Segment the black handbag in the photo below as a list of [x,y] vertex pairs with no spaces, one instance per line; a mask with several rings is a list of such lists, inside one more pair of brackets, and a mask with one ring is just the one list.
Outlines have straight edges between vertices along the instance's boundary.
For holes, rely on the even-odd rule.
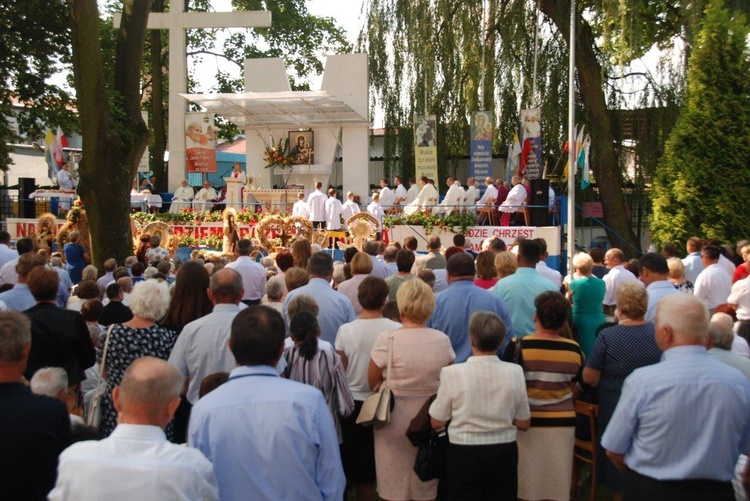
[[445,475],[447,463],[447,449],[449,440],[446,429],[439,431],[431,431],[428,437],[420,443],[413,468],[414,471],[421,481],[426,481],[440,478]]

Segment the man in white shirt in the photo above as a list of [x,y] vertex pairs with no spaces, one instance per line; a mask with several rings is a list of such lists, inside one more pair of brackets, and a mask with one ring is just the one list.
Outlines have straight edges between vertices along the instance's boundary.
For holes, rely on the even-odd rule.
[[471,176],[467,181],[467,187],[464,194],[464,206],[472,210],[474,209],[474,206],[478,197],[477,193],[477,189],[475,185],[475,179]]
[[486,177],[485,182],[486,188],[484,193],[480,199],[477,203],[476,208],[482,208],[490,203],[491,199],[493,204],[496,199],[498,195],[498,191],[494,184],[494,180],[490,177]]
[[0,269],[8,262],[18,258],[18,251],[10,249],[11,239],[10,234],[6,231],[0,231]]
[[327,197],[322,190],[322,182],[318,181],[315,185],[316,189],[308,198],[308,204],[310,211],[310,218],[314,229],[324,229],[325,225],[326,215],[325,206]]
[[613,316],[616,302],[616,289],[622,283],[633,282],[640,283],[633,273],[624,268],[623,263],[625,259],[624,253],[619,248],[613,248],[606,252],[604,262],[607,267],[610,271],[604,276],[604,280],[606,287],[605,296],[603,302],[604,311],[605,315]]
[[549,257],[546,240],[542,238],[536,238],[535,240],[540,244],[540,259],[536,266],[536,270],[539,275],[551,281],[559,288],[562,286],[562,276],[560,272],[548,267],[545,260]]
[[380,203],[384,211],[386,212],[392,208],[396,200],[396,196],[394,192],[389,188],[387,179],[383,177],[380,181],[381,188],[379,193],[380,195]]
[[19,258],[18,256],[34,251],[35,247],[35,241],[28,237],[23,237],[25,238],[18,239],[16,243],[17,257],[5,263],[0,270],[0,285],[9,284],[14,285],[18,283],[18,275],[16,268]]
[[305,195],[301,191],[298,195],[298,201],[293,205],[292,216],[301,216],[306,218],[310,218],[310,210],[309,206],[305,200]]
[[181,182],[181,186],[175,190],[170,207],[170,213],[179,213],[181,209],[190,207],[190,203],[195,196],[193,188],[189,186],[187,180],[183,179]]
[[419,194],[420,190],[420,186],[419,186],[414,178],[409,178],[409,183],[410,187],[408,189],[406,198],[404,201],[404,205],[408,205],[416,199]]
[[211,185],[210,181],[206,179],[203,184],[203,188],[194,196],[194,206],[196,210],[201,211],[209,210],[213,205],[213,201],[218,198],[218,194]]
[[682,260],[685,268],[684,278],[694,284],[696,281],[699,274],[704,268],[701,257],[702,241],[699,237],[694,236],[687,239],[686,248],[688,255]]
[[211,463],[199,450],[169,443],[163,430],[171,420],[180,402],[179,394],[183,384],[183,378],[177,370],[165,361],[152,357],[143,357],[134,361],[126,371],[120,384],[113,391],[112,399],[118,414],[118,425],[110,437],[97,441],[78,442],[67,449],[60,455],[57,482],[49,497],[52,501],[72,499],[84,501],[106,499],[136,499],[140,501],[161,500],[166,498],[185,500],[191,499],[218,500],[218,487]]
[[326,215],[326,230],[340,231],[341,227],[341,217],[343,210],[342,202],[337,197],[337,191],[333,188],[328,189],[328,198],[325,205]]
[[347,194],[347,200],[343,203],[342,208],[342,215],[345,225],[348,226],[347,221],[354,215],[360,212],[360,208],[358,204],[354,202],[354,193],[350,191]]
[[405,205],[408,194],[406,189],[403,185],[400,176],[395,176],[394,181],[394,185],[396,186],[395,191],[395,203],[401,205]]
[[694,295],[704,301],[712,313],[718,305],[725,303],[731,291],[731,277],[719,264],[720,249],[712,245],[707,245],[702,248],[701,256],[704,269],[698,276],[694,285]]
[[107,286],[115,282],[113,274],[115,269],[117,268],[117,261],[113,258],[109,258],[104,263],[104,268],[105,274],[96,281],[102,291],[106,290]]
[[500,224],[502,226],[509,226],[511,222],[511,215],[517,212],[525,203],[527,196],[527,192],[524,186],[521,182],[521,178],[517,176],[513,176],[511,180],[512,187],[505,201],[501,203],[498,208],[502,214]]
[[416,199],[414,200],[404,208],[404,214],[409,215],[413,214],[419,211],[424,211],[432,208],[437,202],[439,195],[435,187],[431,184],[426,176],[423,176],[419,179],[419,183],[422,189]]
[[440,212],[444,212],[446,218],[454,211],[460,211],[464,194],[463,189],[459,181],[456,180],[452,177],[448,177],[447,182],[448,190],[441,204]]
[[241,277],[233,271],[221,270],[212,276],[208,293],[214,306],[212,313],[187,324],[183,329],[169,357],[169,361],[189,382],[186,396],[189,402],[194,405],[198,401],[201,382],[207,376],[219,371],[231,372],[237,365],[227,343],[230,335],[232,322],[240,310],[239,304],[243,296],[243,283]]
[[247,305],[251,305],[260,304],[262,298],[265,293],[266,279],[265,268],[260,264],[249,257],[252,250],[252,244],[250,240],[246,239],[240,239],[237,245],[238,258],[234,261],[226,265],[226,268],[236,271],[242,278],[244,293],[242,298],[242,302]]
[[722,246],[720,242],[716,239],[708,239],[703,243],[704,247],[710,245],[716,246],[720,251],[719,259],[717,264],[732,278],[736,269],[735,264],[731,260],[726,257],[722,251],[723,247],[729,250],[727,251],[731,253],[731,248],[728,246]]
[[61,170],[57,174],[58,185],[60,190],[73,191],[74,189],[74,181],[72,176],[69,170],[69,163],[63,163]]
[[379,224],[378,228],[378,232],[380,232],[382,228],[382,222],[385,215],[384,211],[380,203],[380,197],[378,193],[375,193],[372,198],[372,202],[367,206],[367,212],[372,216],[377,219]]

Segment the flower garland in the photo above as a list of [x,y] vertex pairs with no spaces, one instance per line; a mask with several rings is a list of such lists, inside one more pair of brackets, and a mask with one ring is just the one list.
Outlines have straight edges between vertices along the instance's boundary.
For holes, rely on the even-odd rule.
[[277,144],[273,144],[269,147],[265,147],[265,152],[264,159],[266,163],[265,168],[271,168],[278,167],[282,168],[291,167],[296,164],[296,159],[294,155],[285,153],[288,148],[288,139],[280,139]]
[[279,215],[271,215],[261,219],[255,227],[255,237],[264,249],[269,250],[275,245],[268,240],[266,233],[271,228],[275,228],[281,233],[282,244],[284,239],[288,239],[286,245],[292,245],[297,238],[302,238],[311,239],[313,232],[312,224],[309,219],[303,216],[290,216],[285,218]]

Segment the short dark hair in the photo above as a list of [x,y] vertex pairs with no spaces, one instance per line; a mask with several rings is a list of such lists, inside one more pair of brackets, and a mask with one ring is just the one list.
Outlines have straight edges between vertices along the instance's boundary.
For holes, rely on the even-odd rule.
[[701,251],[703,245],[702,241],[699,237],[695,236],[688,238],[687,243],[687,247],[693,252],[697,252]]
[[456,246],[460,247],[464,247],[466,242],[465,236],[462,234],[458,233],[453,236],[453,245]]
[[140,262],[136,262],[131,268],[132,276],[137,277],[141,276],[144,272],[146,268],[144,264]]
[[56,271],[42,266],[33,268],[27,278],[27,285],[35,300],[38,301],[50,301],[56,299],[59,288],[59,276]]
[[6,244],[10,243],[11,240],[11,236],[9,232],[5,231],[0,231],[0,243]]
[[409,250],[414,251],[418,248],[418,243],[416,237],[412,236],[411,236],[404,238],[404,244],[405,248]]
[[283,346],[286,329],[284,321],[280,313],[272,308],[260,305],[249,307],[238,314],[232,322],[230,340],[232,352],[239,366],[250,366],[265,365],[274,366],[278,360]]
[[643,255],[639,260],[639,264],[640,268],[646,268],[652,272],[657,274],[661,274],[665,275],[669,273],[669,267],[666,258],[659,254],[654,252],[650,252]]
[[397,254],[398,253],[400,249],[397,247],[393,245],[388,245],[390,246],[387,246],[384,252],[383,257],[386,261],[391,261],[389,262],[395,261]]
[[546,329],[559,330],[564,325],[568,318],[570,304],[564,296],[558,292],[547,291],[540,294],[535,300],[536,314],[542,327]]
[[464,252],[453,254],[447,261],[446,269],[448,274],[453,277],[475,276],[475,264],[473,258]]
[[217,388],[228,381],[229,377],[229,373],[222,371],[220,372],[212,373],[202,379],[199,389],[199,398],[201,398]]
[[247,256],[251,253],[252,249],[252,242],[247,239],[240,239],[237,245],[237,250],[238,254],[243,256]]
[[108,285],[106,289],[106,294],[107,298],[111,300],[115,298],[122,292],[122,288],[119,284],[115,282]]
[[662,252],[665,257],[676,257],[678,253],[677,247],[676,244],[672,243],[673,242],[669,242],[662,245]]
[[496,253],[503,252],[507,250],[507,246],[505,242],[501,238],[497,237],[492,237],[489,242],[488,248]]
[[18,275],[25,278],[27,277],[31,270],[39,266],[44,266],[46,262],[45,258],[36,253],[24,253],[18,258],[18,262],[15,268]]
[[157,268],[158,272],[162,273],[166,276],[170,273],[171,269],[171,264],[167,261],[162,261],[157,264]]
[[99,298],[101,295],[101,290],[99,286],[95,281],[86,279],[88,280],[82,280],[78,285],[76,289],[76,296],[82,299],[88,299]]
[[330,277],[333,272],[333,262],[332,257],[323,251],[319,251],[312,254],[308,262],[309,274],[321,277]]
[[466,254],[463,248],[455,246],[452,246],[445,250],[444,256],[447,261],[451,257],[456,254]]
[[594,262],[595,263],[602,263],[604,258],[604,251],[601,247],[597,246],[595,246],[590,249],[588,253]]
[[368,310],[378,310],[384,306],[384,302],[389,294],[389,288],[386,282],[381,278],[369,275],[360,284],[358,288],[358,300],[363,309]]
[[344,250],[344,263],[348,264],[351,263],[351,262],[353,258],[359,251],[356,247],[352,246]]
[[530,239],[525,239],[518,243],[518,256],[523,259],[524,262],[534,264],[539,262],[541,253],[540,244],[536,240]]
[[362,250],[371,256],[377,256],[380,249],[380,244],[376,241],[371,240],[364,242]]
[[536,238],[535,241],[539,244],[540,250],[540,256],[544,255],[547,251],[547,244],[545,239],[541,238]]
[[415,256],[413,252],[406,249],[402,249],[397,253],[396,258],[397,269],[399,273],[400,272],[406,273],[410,272],[413,266],[415,260]]
[[704,256],[713,261],[718,260],[721,254],[721,250],[718,246],[710,245],[704,245],[701,251]]
[[130,278],[131,277],[130,273],[126,267],[122,266],[115,269],[113,273],[113,277],[115,281],[119,280],[121,278],[126,277]]
[[287,250],[283,250],[277,254],[275,260],[277,265],[279,269],[283,272],[292,267],[294,263],[294,259],[292,254]]
[[440,238],[436,235],[430,235],[427,240],[427,248],[432,250],[437,249],[441,249],[442,245]]
[[98,321],[103,311],[103,303],[97,298],[93,298],[85,301],[82,306],[80,312],[84,320],[90,322]]
[[16,249],[19,255],[34,251],[35,246],[34,240],[28,237],[17,239],[16,244]]

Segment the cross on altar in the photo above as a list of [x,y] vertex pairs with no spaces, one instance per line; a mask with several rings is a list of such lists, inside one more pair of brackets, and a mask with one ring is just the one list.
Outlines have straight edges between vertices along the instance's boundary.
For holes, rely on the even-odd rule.
[[[180,186],[180,182],[185,176],[186,168],[185,113],[187,109],[187,101],[179,94],[187,92],[187,68],[186,35],[185,30],[199,28],[209,29],[222,28],[258,28],[271,26],[271,11],[225,12],[184,12],[183,2],[176,1],[170,3],[171,11],[164,13],[149,13],[147,29],[169,30],[169,120],[168,143],[169,156],[168,171],[168,188],[172,192]],[[120,25],[121,14],[115,14],[113,24],[117,29]]]

